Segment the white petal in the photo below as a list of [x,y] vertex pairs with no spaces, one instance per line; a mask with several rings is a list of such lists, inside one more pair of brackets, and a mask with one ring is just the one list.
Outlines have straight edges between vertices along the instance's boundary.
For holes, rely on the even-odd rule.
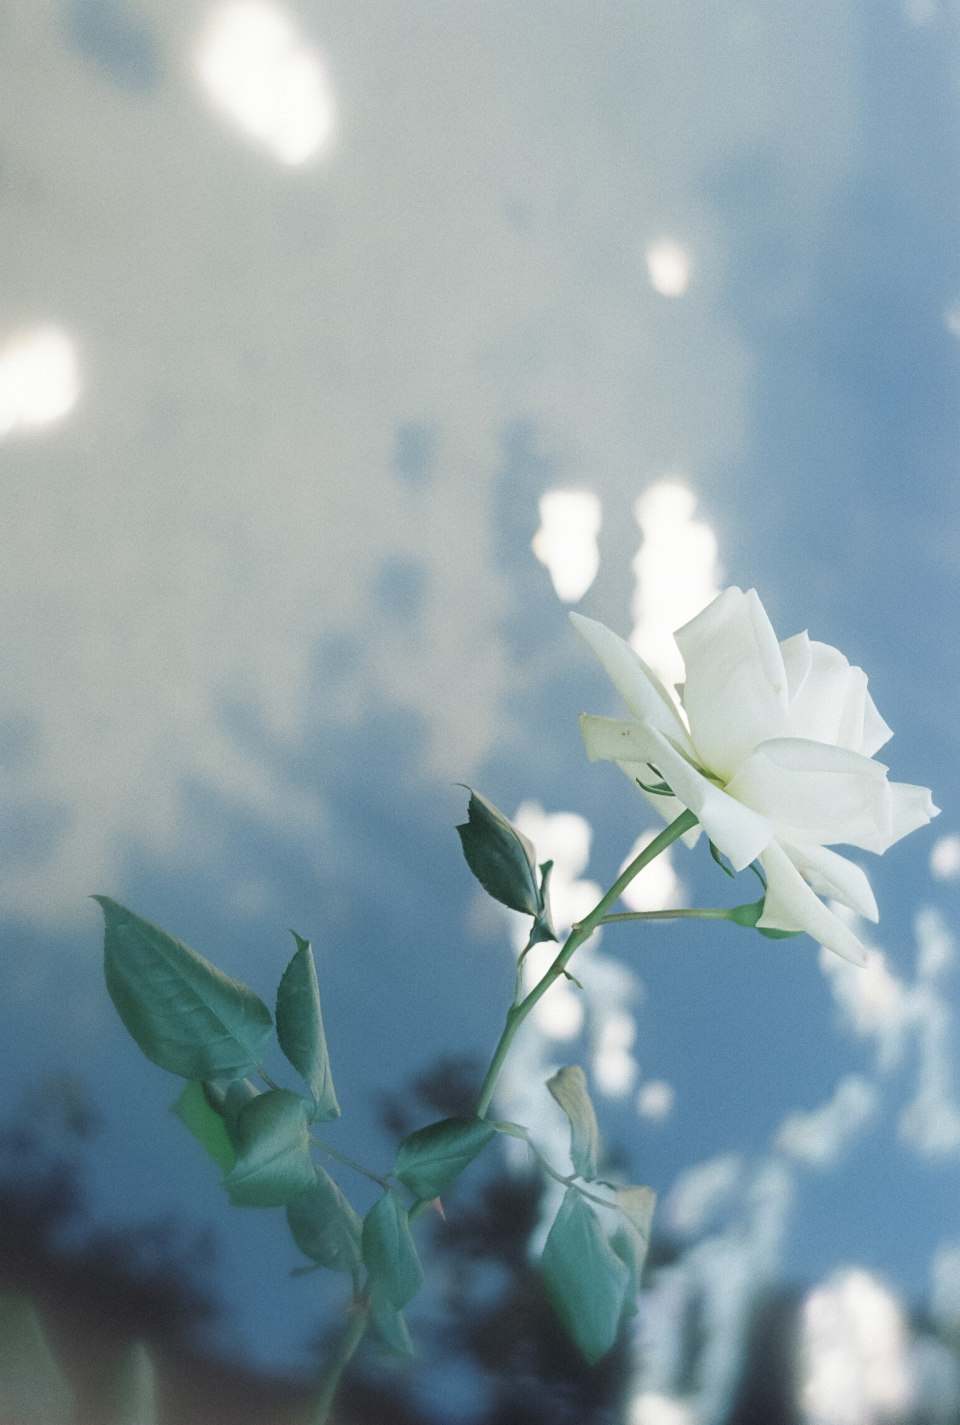
[[782,735],[787,714],[787,676],[777,639],[756,592],[729,588],[674,635],[683,656],[686,670],[683,697],[692,739],[702,764],[726,782],[757,743]]
[[[581,713],[579,720],[580,729],[590,761],[609,760],[646,764],[649,756],[654,755],[658,745],[654,742],[646,725],[635,720],[625,721]],[[641,773],[642,780],[649,782],[657,780],[652,773],[644,777]]]
[[660,775],[683,805],[694,812],[710,839],[730,860],[736,870],[742,870],[759,855],[773,835],[773,826],[767,818],[728,796],[725,791],[706,778],[693,766],[660,733],[650,732],[657,745],[652,760]]
[[635,718],[656,728],[685,746],[689,746],[689,738],[675,704],[660,681],[629,644],[604,625],[572,611],[569,618],[576,629],[591,647]]
[[865,841],[858,843],[865,849],[881,853],[910,832],[925,825],[934,817],[940,814],[940,809],[933,804],[930,790],[924,787],[900,783],[888,783],[889,817],[886,833],[881,833],[869,844]]
[[823,903],[804,880],[783,849],[776,841],[772,841],[763,853],[761,860],[768,882],[763,915],[758,923],[759,927],[806,932],[822,945],[858,965],[867,963],[864,948],[848,926]]
[[850,844],[868,849],[891,830],[890,790],[884,765],[846,749],[802,739],[784,738],[769,741],[758,747],[728,784],[728,793],[769,818],[783,838],[795,843]]
[[840,902],[864,917],[875,922],[879,919],[877,904],[868,879],[861,867],[825,847],[817,845],[796,845],[785,842],[778,838],[779,843],[804,878],[818,895],[824,895]]
[[880,716],[867,691],[867,678],[863,670],[850,664],[843,654],[831,646],[814,641],[809,643],[811,659],[806,676],[796,691],[792,689],[785,735],[838,745],[871,757],[893,734]]
[[779,645],[787,678],[788,696],[791,700],[796,696],[808,675],[812,659],[811,645],[808,633],[804,632],[781,641]]
[[[663,819],[668,824],[676,819],[684,810],[684,805],[676,797],[646,792],[640,787],[641,793],[649,803]],[[698,824],[683,835],[681,839],[684,845],[691,849],[695,846],[701,835],[703,828]],[[617,764],[632,783],[637,787],[637,762],[620,762]]]

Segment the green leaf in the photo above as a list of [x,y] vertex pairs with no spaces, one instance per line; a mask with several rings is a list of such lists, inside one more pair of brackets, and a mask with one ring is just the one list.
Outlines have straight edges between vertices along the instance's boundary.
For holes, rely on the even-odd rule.
[[314,1165],[316,1181],[287,1204],[286,1213],[289,1228],[296,1244],[305,1255],[320,1265],[336,1271],[352,1271],[362,1263],[361,1237],[363,1223],[338,1186],[321,1166]]
[[451,1117],[415,1131],[400,1143],[393,1172],[418,1198],[430,1200],[441,1195],[495,1135],[497,1130],[491,1122],[474,1117]]
[[395,1192],[390,1190],[369,1210],[363,1223],[362,1238],[363,1256],[374,1296],[385,1298],[395,1308],[400,1309],[418,1292],[423,1282],[423,1272],[410,1230],[408,1215]]
[[106,897],[94,896],[103,909],[106,924],[104,964],[107,989],[123,1023],[147,1058],[169,1071],[191,1080],[231,1078],[255,1068],[272,1033],[272,1020],[268,1008],[247,986],[226,976],[188,946]]
[[308,1085],[316,1103],[315,1120],[325,1121],[341,1116],[333,1085],[327,1047],[322,1022],[320,998],[313,954],[309,941],[292,932],[298,947],[282,978],[277,992],[276,1019],[278,1041],[285,1056]]
[[734,878],[735,874],[731,866],[728,866],[723,856],[718,847],[712,841],[708,841],[710,853],[715,862],[728,877]]
[[789,931],[764,927],[757,927],[759,933],[766,938],[773,939],[779,939],[792,938],[803,933],[799,931]]
[[636,1298],[639,1293],[643,1269],[649,1245],[650,1229],[657,1195],[649,1187],[629,1187],[616,1190],[617,1205],[621,1215],[621,1223],[611,1240],[611,1247],[628,1268],[631,1274],[631,1286],[625,1306],[626,1315],[636,1315]]
[[597,1216],[574,1186],[566,1194],[545,1242],[541,1267],[551,1303],[571,1337],[591,1364],[599,1360],[614,1344],[631,1281],[631,1270],[618,1256],[604,1234]]
[[203,1085],[197,1081],[190,1081],[170,1109],[175,1114],[208,1152],[222,1172],[229,1173],[236,1163],[236,1154],[231,1143],[223,1118],[211,1105]]
[[116,1367],[111,1392],[111,1406],[107,1419],[107,1425],[156,1425],[157,1418],[156,1401],[156,1374],[151,1356],[145,1343],[138,1341],[131,1344],[123,1353]]
[[519,832],[499,810],[479,794],[469,789],[468,822],[457,826],[465,858],[472,872],[491,896],[514,910],[533,916],[541,933],[538,938],[555,940],[556,936],[546,921],[546,908],[541,884],[538,884],[535,849],[529,839]]
[[310,1157],[308,1125],[310,1121],[312,1105],[298,1094],[286,1089],[276,1089],[260,1094],[246,1102],[239,1112],[236,1123],[237,1162],[234,1168],[222,1181],[234,1205],[253,1207],[284,1206],[315,1183],[314,1166]]
[[72,1395],[56,1363],[35,1308],[27,1298],[19,1296],[0,1297],[0,1420],[13,1422],[17,1425],[68,1425],[73,1416]]
[[493,1121],[493,1127],[497,1132],[523,1140],[527,1140],[529,1136],[529,1130],[524,1126],[508,1120]]
[[371,1316],[383,1343],[394,1354],[408,1359],[413,1358],[415,1351],[406,1323],[401,1312],[394,1307],[385,1297],[375,1292],[371,1297]]
[[596,1180],[598,1170],[599,1132],[596,1116],[588,1091],[584,1072],[580,1066],[568,1066],[560,1069],[547,1083],[548,1089],[569,1119],[571,1130],[571,1158],[575,1173],[587,1180]]

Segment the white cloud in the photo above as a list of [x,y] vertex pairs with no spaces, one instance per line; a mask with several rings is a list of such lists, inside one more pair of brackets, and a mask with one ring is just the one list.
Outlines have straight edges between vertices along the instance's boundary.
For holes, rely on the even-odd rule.
[[636,1102],[637,1111],[640,1116],[653,1122],[664,1122],[671,1114],[674,1108],[676,1095],[673,1086],[664,1080],[649,1080],[642,1084],[638,1092]]
[[682,1401],[649,1392],[645,1392],[634,1397],[628,1406],[627,1419],[628,1425],[697,1425],[697,1418]]
[[265,0],[233,0],[216,8],[209,18],[197,56],[198,73],[211,96],[241,129],[286,165],[296,166],[313,157],[330,139],[334,121],[334,108],[325,72],[318,55],[305,43],[293,21],[280,7]]
[[588,491],[550,490],[542,496],[539,503],[541,524],[532,541],[533,553],[548,568],[557,596],[564,602],[575,603],[588,591],[599,569],[599,553],[597,538],[601,523],[601,505],[596,495]]
[[863,968],[851,965],[821,947],[819,963],[847,1025],[857,1037],[876,1040],[879,1067],[888,1071],[898,1063],[903,1051],[905,1034],[913,1012],[907,989],[904,983],[888,969],[883,952],[874,948],[868,949],[867,964]]
[[904,1411],[911,1402],[911,1387],[907,1353],[907,1333],[903,1313],[894,1296],[863,1270],[846,1268],[809,1293],[803,1306],[800,1403],[806,1425],[875,1425]]
[[960,1154],[960,1105],[957,1101],[955,1083],[956,1036],[953,1010],[934,992],[923,985],[914,991],[913,1002],[917,1018],[918,1073],[916,1094],[912,1102],[903,1109],[898,1120],[898,1133],[901,1140],[921,1156],[931,1158],[953,1158]]
[[849,1075],[838,1083],[832,1097],[819,1108],[807,1113],[795,1112],[786,1117],[775,1137],[776,1146],[793,1158],[810,1166],[822,1169],[834,1166],[854,1138],[862,1133],[876,1117],[880,1097],[875,1086],[861,1075]]
[[945,1241],[938,1246],[932,1258],[930,1271],[931,1277],[930,1308],[937,1325],[946,1332],[954,1334],[960,1333],[960,1238]]
[[744,1166],[739,1154],[728,1153],[689,1168],[679,1176],[662,1206],[663,1219],[670,1229],[686,1236],[702,1232],[709,1221],[728,1207],[734,1192],[740,1183]]
[[37,326],[23,329],[11,335],[0,349],[0,437],[22,430],[46,426],[62,418],[76,403],[79,393],[79,374],[77,353],[72,338],[59,326]]
[[[932,847],[930,854],[930,871],[934,879],[943,880],[954,879],[960,876],[960,835],[952,833],[937,838]],[[960,315],[958,315],[958,326],[960,326]]]
[[654,483],[635,503],[635,516],[641,531],[641,546],[632,564],[636,582],[632,608],[634,624],[629,642],[669,686],[683,679],[683,663],[673,638],[673,632],[697,614],[719,591],[718,541],[709,525],[695,518],[696,498],[679,478]]
[[686,293],[691,273],[691,259],[688,251],[672,239],[662,238],[648,244],[644,254],[649,280],[655,291],[666,296],[678,296]]

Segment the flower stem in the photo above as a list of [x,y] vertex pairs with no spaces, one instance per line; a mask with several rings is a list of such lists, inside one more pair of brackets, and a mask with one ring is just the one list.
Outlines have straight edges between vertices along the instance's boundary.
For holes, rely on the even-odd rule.
[[586,918],[575,926],[552,964],[539,982],[522,1001],[513,1004],[507,1014],[505,1026],[486,1074],[477,1103],[476,1113],[479,1118],[485,1117],[499,1077],[513,1040],[520,1025],[547,991],[564,972],[567,964],[579,946],[589,938],[627,886],[652,860],[697,823],[696,815],[687,809],[669,825],[634,858]]
[[321,1385],[321,1389],[312,1425],[326,1425],[330,1417],[330,1412],[343,1372],[359,1346],[371,1319],[369,1305],[361,1304],[355,1297],[351,1310],[350,1318],[336,1350],[330,1359]]
[[381,1177],[327,1144],[313,1133],[309,1133],[310,1139],[318,1145],[325,1153],[381,1186],[385,1191],[390,1185],[387,1177]]
[[621,922],[655,920],[664,920],[678,918],[728,920],[732,919],[731,912],[728,908],[692,908],[690,909],[670,909],[641,912],[621,912],[604,915],[598,923],[602,925]]

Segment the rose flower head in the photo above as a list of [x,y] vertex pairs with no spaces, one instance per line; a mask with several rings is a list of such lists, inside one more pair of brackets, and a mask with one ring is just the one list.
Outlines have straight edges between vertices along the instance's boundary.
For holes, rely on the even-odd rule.
[[614,760],[669,821],[688,807],[714,844],[738,871],[759,860],[767,884],[759,928],[805,933],[854,963],[864,964],[864,948],[847,924],[818,897],[827,896],[874,922],[879,918],[875,898],[863,869],[829,848],[840,843],[879,854],[938,813],[927,788],[888,781],[887,768],[873,757],[892,735],[868,693],[866,675],[834,648],[800,633],[779,643],[756,591],[728,588],[674,635],[686,667],[678,703],[628,643],[603,625],[573,612],[572,622],[597,655],[633,716],[625,721],[581,714],[580,725],[589,758]]

